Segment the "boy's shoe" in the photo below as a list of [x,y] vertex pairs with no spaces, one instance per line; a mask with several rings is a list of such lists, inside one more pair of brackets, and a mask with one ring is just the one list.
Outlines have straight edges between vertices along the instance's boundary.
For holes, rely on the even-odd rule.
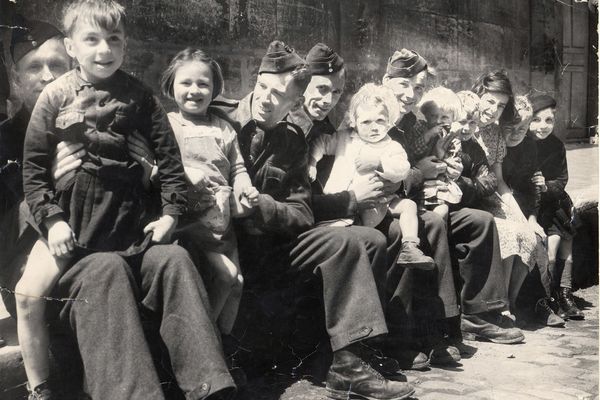
[[32,390],[29,388],[29,384],[27,384],[27,388],[29,392],[28,400],[52,400],[53,396],[47,382],[44,381]]
[[411,241],[407,241],[402,243],[401,249],[396,261],[397,264],[410,269],[417,269],[429,271],[435,269],[435,262],[431,257],[427,256],[418,248],[418,243]]
[[536,304],[534,309],[536,320],[543,324],[547,326],[554,327],[561,327],[565,325],[565,320],[556,314],[552,309],[545,298],[543,298],[538,300]]
[[567,319],[578,320],[583,320],[584,316],[583,312],[578,308],[574,301],[572,293],[571,288],[561,286],[559,292],[558,297],[558,301],[560,308],[565,312]]

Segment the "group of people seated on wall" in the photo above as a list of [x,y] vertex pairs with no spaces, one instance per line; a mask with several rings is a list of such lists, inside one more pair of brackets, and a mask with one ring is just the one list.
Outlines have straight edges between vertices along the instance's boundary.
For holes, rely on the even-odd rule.
[[[516,307],[523,281],[534,280],[540,292],[530,294],[524,304],[541,324],[555,327],[584,317],[572,297],[573,204],[565,190],[568,177],[565,147],[555,134],[556,100],[547,95],[516,96],[504,71],[485,73],[458,92],[433,84],[432,68],[418,52],[402,48],[391,55],[381,82],[366,84],[353,94],[338,127],[327,118],[343,95],[347,71],[342,56],[320,42],[303,57],[280,40],[270,43],[262,59],[253,91],[238,102],[221,97],[226,81],[218,62],[199,48],[186,48],[175,55],[159,81],[162,94],[172,100],[177,110],[167,114],[151,89],[121,69],[125,54],[128,27],[124,7],[112,0],[77,0],[64,9],[62,31],[44,21],[24,20],[12,33],[10,79],[21,108],[0,125],[1,197],[0,277],[5,305],[15,315],[31,400],[67,398],[53,382],[48,354],[54,342],[66,338],[79,368],[82,392],[94,399],[171,399],[160,375],[167,367],[179,392],[188,400],[234,398],[237,388],[221,346],[235,328],[246,276],[250,283],[260,281],[287,282],[295,292],[306,282],[315,282],[323,313],[318,325],[327,333],[331,356],[325,387],[330,398],[405,399],[416,392],[413,384],[394,378],[404,370],[457,364],[467,347],[462,341],[483,340],[506,345],[525,341]],[[64,347],[53,356],[59,364],[66,351]]]

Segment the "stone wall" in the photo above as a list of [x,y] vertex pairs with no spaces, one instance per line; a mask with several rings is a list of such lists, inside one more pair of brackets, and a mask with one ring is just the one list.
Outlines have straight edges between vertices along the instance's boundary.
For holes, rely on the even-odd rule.
[[[415,49],[428,59],[438,72],[437,82],[457,90],[468,88],[480,73],[495,68],[506,69],[518,93],[529,92],[532,83],[543,86],[544,90],[554,90],[556,86],[552,56],[542,71],[532,71],[532,55],[541,53],[550,43],[559,42],[559,25],[555,24],[553,1],[509,0],[337,0],[205,0],[123,0],[130,16],[128,55],[124,68],[138,76],[154,88],[158,88],[158,78],[172,56],[185,46],[197,46],[206,50],[222,63],[226,77],[226,95],[239,98],[251,90],[261,56],[270,40],[281,38],[303,54],[316,42],[323,41],[339,51],[347,61],[350,73],[345,98],[365,82],[379,80],[384,72],[386,60],[395,49],[406,47]],[[26,15],[57,23],[64,0],[37,0],[18,3],[19,9]],[[538,28],[532,36],[532,24],[537,22]]]

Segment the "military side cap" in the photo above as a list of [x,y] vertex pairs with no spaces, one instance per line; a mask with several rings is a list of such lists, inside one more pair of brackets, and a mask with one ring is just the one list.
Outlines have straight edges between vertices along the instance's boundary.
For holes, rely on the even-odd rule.
[[43,21],[33,20],[24,20],[22,24],[15,28],[13,28],[10,48],[10,52],[14,63],[16,63],[28,53],[32,50],[37,48],[43,44],[48,40],[57,36],[63,36],[62,32],[52,25]]
[[391,78],[403,77],[404,78],[409,78],[414,76],[423,70],[428,69],[427,62],[424,58],[414,51],[403,48],[401,51],[395,51],[393,55],[389,58],[386,70],[386,74]]
[[536,113],[547,108],[555,108],[557,103],[555,99],[549,95],[543,94],[544,95],[539,95],[532,98],[531,97],[531,101],[533,109],[533,113]]
[[275,41],[271,42],[264,57],[262,59],[258,73],[282,73],[294,70],[297,67],[301,65],[307,65],[306,61],[297,54],[294,49],[288,46],[281,41]]
[[344,59],[326,45],[322,43],[318,43],[312,48],[311,48],[306,57],[307,62],[313,75],[327,75],[335,73],[342,69],[344,65]]

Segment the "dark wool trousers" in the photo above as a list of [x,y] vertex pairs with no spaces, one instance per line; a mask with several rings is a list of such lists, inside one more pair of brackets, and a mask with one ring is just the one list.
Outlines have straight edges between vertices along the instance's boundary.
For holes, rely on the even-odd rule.
[[147,252],[128,263],[121,257],[112,253],[97,253],[83,258],[65,272],[56,285],[53,297],[72,299],[53,303],[56,319],[51,321],[54,333],[65,332],[74,336],[80,353],[86,390],[93,399],[165,399],[143,329],[140,312],[159,329],[160,336],[168,353],[168,359],[178,385],[189,400],[203,399],[210,394],[234,385],[224,361],[217,331],[210,317],[207,297],[202,280],[185,250],[175,245],[158,245],[150,248]]

